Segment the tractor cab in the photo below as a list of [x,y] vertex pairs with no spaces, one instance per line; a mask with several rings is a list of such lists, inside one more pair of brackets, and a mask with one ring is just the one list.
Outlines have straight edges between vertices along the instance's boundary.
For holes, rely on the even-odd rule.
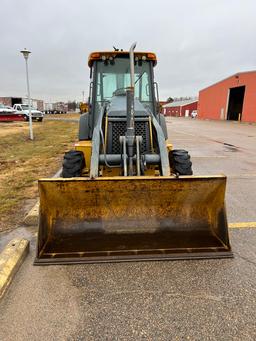
[[[130,61],[129,52],[119,51],[114,51],[110,52],[97,52],[91,53],[88,60],[88,64],[91,69],[91,76],[89,102],[91,110],[93,127],[94,126],[100,111],[103,105],[107,105],[111,106],[112,102],[119,105],[119,110],[115,104],[116,113],[121,114],[125,112],[126,108],[126,92],[130,85]],[[156,116],[157,112],[157,86],[154,80],[153,68],[156,64],[156,57],[154,53],[143,52],[134,52],[134,86],[135,116],[140,116],[143,110],[142,116],[145,116],[145,112],[149,111]],[[124,101],[125,105],[122,105]]]

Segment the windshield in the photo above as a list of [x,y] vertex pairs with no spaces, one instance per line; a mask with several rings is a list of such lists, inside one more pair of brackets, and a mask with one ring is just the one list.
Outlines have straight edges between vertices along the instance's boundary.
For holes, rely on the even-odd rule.
[[6,107],[2,104],[0,104],[0,108],[4,108]]
[[[26,105],[22,104],[21,106],[23,110],[29,110],[29,105]],[[31,109],[35,109],[31,106],[30,107]]]
[[[97,62],[96,75],[97,90],[96,101],[100,104],[106,101],[110,100],[116,90],[120,89],[124,89],[130,86],[130,63],[129,59],[125,58],[116,58],[113,64],[109,63],[109,61],[106,65],[103,61]],[[138,98],[145,107],[149,107],[153,111],[152,85],[150,67],[150,62],[146,61],[142,61],[135,64],[135,98]]]

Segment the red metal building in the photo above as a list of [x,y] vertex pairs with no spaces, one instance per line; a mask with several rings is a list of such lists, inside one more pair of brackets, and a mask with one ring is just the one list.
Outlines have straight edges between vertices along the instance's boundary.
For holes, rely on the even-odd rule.
[[191,115],[191,113],[193,110],[197,110],[198,100],[190,100],[177,101],[163,105],[162,109],[162,113],[166,116],[174,116],[178,117],[185,116],[187,117]]
[[204,89],[199,92],[198,117],[204,119],[227,120],[240,120],[246,122],[256,122],[256,71],[250,71],[246,72],[240,72],[214,84]]

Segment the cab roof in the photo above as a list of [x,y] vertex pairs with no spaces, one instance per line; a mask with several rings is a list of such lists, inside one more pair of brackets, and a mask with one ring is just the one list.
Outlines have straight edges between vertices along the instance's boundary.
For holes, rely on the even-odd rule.
[[[89,55],[88,62],[88,66],[90,67],[92,66],[94,61],[99,60],[107,60],[113,58],[120,57],[120,56],[129,58],[129,51],[96,51],[98,52],[93,52]],[[157,59],[155,53],[149,52],[134,52],[134,56],[135,60],[136,58],[144,60],[153,61],[153,65],[154,67],[157,63]]]

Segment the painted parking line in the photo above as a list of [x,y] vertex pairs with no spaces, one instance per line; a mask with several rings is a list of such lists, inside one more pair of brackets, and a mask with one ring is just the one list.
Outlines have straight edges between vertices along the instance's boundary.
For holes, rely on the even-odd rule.
[[228,226],[230,228],[256,228],[256,222],[240,222],[236,223],[229,223]]

